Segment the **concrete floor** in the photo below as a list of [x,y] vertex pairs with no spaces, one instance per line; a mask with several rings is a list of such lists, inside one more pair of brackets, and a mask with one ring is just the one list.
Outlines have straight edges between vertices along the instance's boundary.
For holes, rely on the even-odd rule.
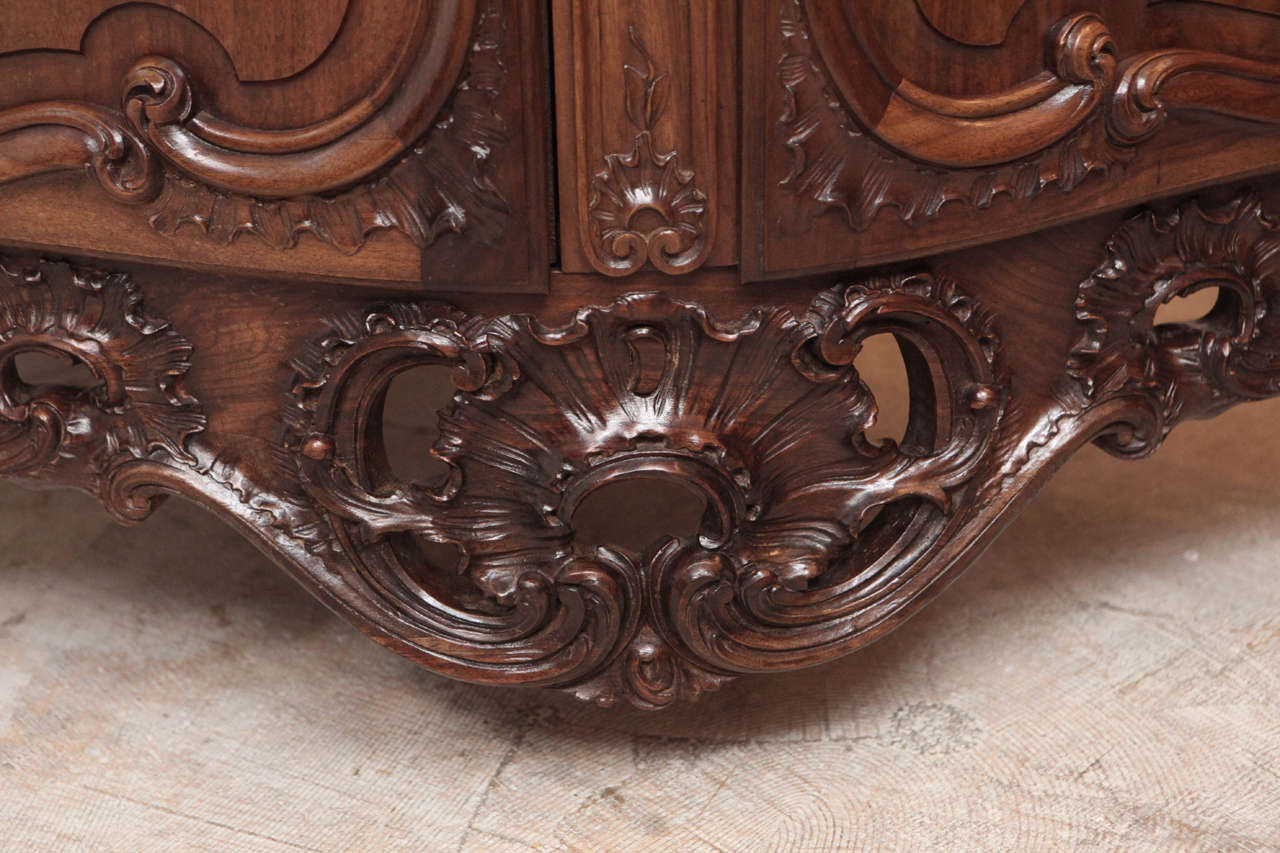
[[1089,449],[1072,462],[977,565],[913,622],[861,654],[812,671],[740,682],[694,706],[660,714],[588,708],[558,695],[470,687],[440,679],[377,647],[331,615],[248,545],[195,507],[172,501],[140,529],[117,528],[88,497],[0,488],[0,848],[7,851],[311,851],[1021,849],[1280,850],[1280,402],[1240,408],[1215,423],[1183,425],[1155,460],[1126,464]]

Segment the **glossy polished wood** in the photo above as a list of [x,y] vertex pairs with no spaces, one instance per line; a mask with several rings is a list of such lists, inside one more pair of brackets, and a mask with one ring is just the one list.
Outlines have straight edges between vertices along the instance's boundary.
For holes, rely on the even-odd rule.
[[[185,17],[160,9],[79,0],[77,21],[98,10],[77,55],[59,51],[61,30],[46,29],[47,46],[0,53],[0,80],[14,81],[0,97],[0,184],[89,166],[108,196],[86,198],[89,208],[61,221],[49,215],[49,199],[67,191],[66,185],[22,187],[10,199],[5,239],[183,264],[193,253],[217,269],[247,271],[263,267],[251,258],[260,243],[276,253],[268,267],[306,276],[339,267],[338,275],[439,288],[467,284],[482,289],[543,290],[549,258],[546,215],[548,188],[544,22],[538,11],[516,0],[350,0],[340,25],[303,68],[280,80],[266,65],[228,66],[229,48],[202,27],[210,19],[237,45],[271,36],[307,44],[324,20],[300,19],[281,8],[266,20],[236,15],[233,3],[209,3]],[[118,220],[107,236],[87,218]],[[157,242],[143,232],[149,228],[169,239]],[[360,255],[372,240],[377,250]]]
[[[885,4],[852,0],[746,0],[747,19],[758,23],[744,39],[745,91],[754,99],[744,106],[743,246],[745,279],[787,278],[802,272],[881,263],[1012,235],[1216,181],[1267,172],[1277,155],[1275,91],[1280,77],[1274,46],[1280,33],[1280,16],[1184,2],[1149,4],[1124,0],[1081,8],[1067,0],[994,5],[951,3],[951,22],[983,8],[984,32],[961,44],[930,24],[942,15],[939,4]],[[1000,42],[984,43],[991,32],[1008,23]]]
[[[1256,3],[1110,0],[1083,9],[1067,0],[1013,2],[777,0],[707,3],[557,0],[548,8],[506,0],[399,0],[325,5],[304,22],[279,5],[258,30],[217,2],[144,6],[65,0],[65,19],[45,24],[26,6],[1,48],[0,186],[0,475],[87,490],[123,521],[140,521],[166,493],[194,499],[234,525],[335,610],[379,642],[448,676],[480,683],[561,687],[586,700],[661,708],[743,675],[813,665],[859,648],[900,623],[964,569],[1073,451],[1092,441],[1126,458],[1152,453],[1177,423],[1280,392],[1280,100],[1280,16]],[[579,541],[574,518],[601,491],[657,478],[685,487],[706,508],[697,530],[636,551]],[[442,476],[420,483],[391,463],[381,421],[392,382],[418,367],[448,370],[455,390],[430,453]],[[885,334],[901,349],[912,405],[902,436],[874,441],[877,401],[856,363],[868,340]],[[35,350],[77,362],[98,380],[93,387],[30,384],[16,359]],[[1215,287],[1217,306],[1195,323],[1158,323],[1161,305]],[[260,38],[288,44],[264,59]]]

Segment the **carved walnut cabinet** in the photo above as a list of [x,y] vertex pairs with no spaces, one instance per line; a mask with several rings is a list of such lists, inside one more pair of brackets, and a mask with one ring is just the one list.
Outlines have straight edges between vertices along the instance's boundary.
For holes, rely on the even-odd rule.
[[[372,639],[446,676],[482,683],[558,687],[595,702],[662,707],[743,675],[814,665],[859,648],[903,621],[968,564],[1071,453],[1090,441],[1127,458],[1150,454],[1177,423],[1280,392],[1280,179],[1280,0],[313,0],[303,3],[220,0],[0,0],[0,473],[24,483],[84,488],[123,521],[141,521],[166,494],[206,505]],[[637,551],[582,541],[574,515],[600,489],[655,480],[676,482],[706,505],[698,530]],[[394,378],[425,365],[449,371],[453,388],[430,453],[440,477],[410,478],[389,461],[382,416]],[[878,402],[855,361],[876,335],[897,341],[909,384],[910,410],[901,437],[870,439]],[[1178,297],[1213,288],[1217,303],[1195,322],[1161,322],[1156,312]],[[75,364],[85,381],[38,382],[21,365],[34,352]]]

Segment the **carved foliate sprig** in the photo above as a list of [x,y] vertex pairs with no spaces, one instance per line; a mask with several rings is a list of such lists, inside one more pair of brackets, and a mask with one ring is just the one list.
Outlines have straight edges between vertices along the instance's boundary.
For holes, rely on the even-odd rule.
[[627,116],[637,132],[653,132],[665,108],[668,95],[668,74],[656,72],[653,59],[633,24],[628,29],[629,40],[639,54],[640,62],[636,65],[624,64],[624,76],[625,82],[624,103]]
[[663,115],[668,95],[667,75],[656,70],[654,60],[634,27],[629,27],[629,36],[640,62],[624,66],[624,112],[636,131],[631,152],[607,154],[604,168],[592,178],[588,212],[594,240],[598,243],[603,273],[616,276],[630,275],[648,264],[667,274],[676,275],[693,271],[704,262],[708,248],[705,224],[707,197],[696,185],[694,173],[681,168],[677,151],[662,152],[655,141],[656,128]]

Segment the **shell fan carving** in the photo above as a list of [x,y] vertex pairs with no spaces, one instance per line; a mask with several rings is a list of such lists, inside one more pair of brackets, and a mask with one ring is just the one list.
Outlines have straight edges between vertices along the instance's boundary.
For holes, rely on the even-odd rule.
[[[148,511],[149,503],[115,499],[114,482],[135,463],[158,459],[181,467],[195,464],[189,440],[204,430],[207,418],[186,385],[192,349],[187,340],[146,309],[129,275],[45,261],[25,263],[0,257],[0,412],[0,474],[22,478],[42,478],[81,487],[102,498],[116,514],[135,521]],[[97,382],[91,387],[33,384],[22,377],[16,361],[20,354],[38,352],[85,367]]]
[[[647,708],[695,695],[741,673],[806,665],[875,625],[888,602],[915,594],[934,580],[915,558],[938,547],[972,501],[970,481],[986,462],[1004,391],[995,367],[998,344],[989,317],[945,281],[918,276],[879,280],[823,293],[804,316],[782,308],[759,309],[725,323],[693,304],[650,293],[629,294],[609,306],[583,309],[568,326],[549,329],[529,316],[470,317],[444,305],[398,304],[339,319],[298,363],[286,438],[307,493],[323,507],[351,564],[341,569],[363,612],[407,641],[399,650],[475,681],[494,677],[560,687],[606,705],[622,697]],[[449,364],[458,390],[431,453],[448,465],[449,475],[438,484],[399,483],[380,460],[359,456],[378,417],[370,407],[393,372],[418,364]],[[677,479],[702,494],[707,510],[696,536],[657,543],[646,555],[606,547],[589,552],[575,544],[574,509],[597,488],[637,477]],[[877,405],[852,363],[866,335],[892,332],[927,360],[959,366],[954,380],[934,390],[943,418],[914,424],[903,444],[874,444],[864,437]],[[426,564],[412,538],[455,546],[463,557],[451,569]]]

